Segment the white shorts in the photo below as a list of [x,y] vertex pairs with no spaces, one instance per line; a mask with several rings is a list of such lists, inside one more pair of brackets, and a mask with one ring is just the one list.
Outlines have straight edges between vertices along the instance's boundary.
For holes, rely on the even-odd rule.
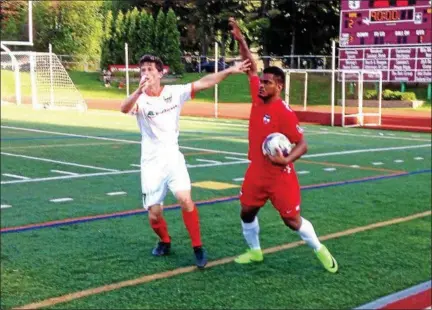
[[168,189],[169,188],[173,195],[180,191],[191,190],[191,183],[185,160],[183,154],[178,150],[176,155],[175,153],[167,159],[158,158],[149,161],[141,160],[141,182],[143,206],[146,210],[151,206],[160,204],[162,205]]

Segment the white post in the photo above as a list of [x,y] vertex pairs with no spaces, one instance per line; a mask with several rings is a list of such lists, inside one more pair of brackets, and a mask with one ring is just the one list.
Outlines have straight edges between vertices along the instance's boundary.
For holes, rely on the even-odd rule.
[[334,40],[332,42],[332,71],[331,90],[331,126],[334,126],[335,110],[335,71],[336,63],[335,59],[336,55],[336,44]]
[[379,108],[379,126],[381,126],[382,108],[382,71],[379,71],[379,90],[378,94]]
[[52,45],[53,44],[49,43],[49,59],[50,77],[50,106],[53,106],[54,104],[54,96],[53,79],[53,69],[52,52]]
[[30,74],[31,84],[32,100],[32,104],[34,109],[39,108],[39,105],[37,95],[36,73],[35,69],[36,65],[36,54],[35,52],[31,52],[30,55]]
[[29,1],[28,15],[29,23],[29,41],[32,46],[33,46],[33,21],[32,6],[32,2],[34,1]]
[[304,105],[303,110],[306,111],[307,107],[307,99],[308,83],[308,72],[305,72],[305,76],[304,91]]
[[[215,104],[214,108],[215,118],[218,118],[218,84],[216,84],[215,87]],[[218,44],[219,43],[215,42],[215,72],[218,72]]]
[[290,95],[289,97],[290,91],[290,71],[288,70],[286,74],[285,85],[285,101],[289,106],[289,101],[290,97],[289,99]]
[[127,97],[129,97],[129,66],[128,49],[128,43],[125,43],[125,61],[126,79],[126,89]]
[[341,122],[342,127],[345,127],[345,97],[346,99],[345,78],[346,80],[345,72],[342,72],[342,97],[341,95],[342,105]]
[[0,43],[2,49],[3,49],[8,53],[11,58],[12,64],[14,68],[15,80],[15,93],[17,105],[20,105],[21,103],[21,85],[20,81],[19,64],[16,58],[12,53],[9,48],[4,45],[4,43]]
[[358,93],[359,107],[358,112],[360,119],[359,118],[360,124],[362,127],[364,123],[363,108],[363,84],[364,72],[361,70],[360,69],[359,76],[359,82]]

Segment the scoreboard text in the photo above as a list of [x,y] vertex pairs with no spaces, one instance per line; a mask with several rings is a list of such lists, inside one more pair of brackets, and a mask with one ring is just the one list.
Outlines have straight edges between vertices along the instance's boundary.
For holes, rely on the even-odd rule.
[[[384,81],[410,81],[427,82],[431,77],[431,67],[430,54],[432,31],[432,9],[430,0],[341,0],[340,37],[340,46],[339,69],[357,69],[382,70]],[[377,50],[376,55],[369,59],[365,55],[369,55],[366,51]],[[401,59],[401,55],[410,55],[410,59]],[[398,53],[398,48],[404,48],[402,54]],[[358,56],[354,65],[354,55]],[[404,62],[404,66],[399,66],[400,62]],[[347,59],[347,53],[352,57]],[[402,75],[402,71],[407,72]]]

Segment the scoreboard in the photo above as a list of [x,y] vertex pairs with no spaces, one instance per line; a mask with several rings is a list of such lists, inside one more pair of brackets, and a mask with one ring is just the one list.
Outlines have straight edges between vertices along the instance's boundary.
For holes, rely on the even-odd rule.
[[[432,78],[431,72],[432,58],[431,50],[432,42],[432,15],[431,0],[341,0],[340,36],[339,41],[340,45],[339,64],[340,69],[357,69],[379,70],[383,72],[383,81],[430,82]],[[365,80],[376,80],[376,76],[365,76]]]

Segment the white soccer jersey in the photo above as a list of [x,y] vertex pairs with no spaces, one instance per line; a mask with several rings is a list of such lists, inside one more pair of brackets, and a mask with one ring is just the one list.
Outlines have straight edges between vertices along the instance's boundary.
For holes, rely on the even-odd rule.
[[181,85],[168,85],[164,86],[162,91],[159,96],[150,96],[144,93],[142,93],[137,101],[136,114],[138,124],[142,136],[141,155],[141,161],[147,161],[156,158],[169,158],[170,153],[174,151],[178,151],[179,121],[181,109],[184,103],[193,97],[193,83]]

